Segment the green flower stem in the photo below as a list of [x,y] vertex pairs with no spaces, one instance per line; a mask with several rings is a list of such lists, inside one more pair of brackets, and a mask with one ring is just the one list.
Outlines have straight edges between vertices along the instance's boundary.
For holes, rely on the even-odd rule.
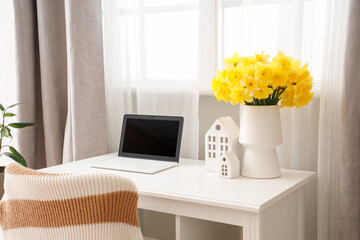
[[271,104],[274,104],[274,102],[276,95],[276,90],[277,89],[273,90],[273,93],[271,99]]
[[[245,105],[260,106],[273,105],[277,105],[281,98],[282,93],[284,93],[287,87],[280,87],[280,86],[273,90],[273,93],[268,96],[268,98],[264,99],[259,99],[254,97],[252,102],[245,102]],[[272,88],[271,86],[270,88]]]
[[281,88],[279,87],[278,86],[276,93],[275,103],[273,104],[277,104],[279,100],[279,92]]

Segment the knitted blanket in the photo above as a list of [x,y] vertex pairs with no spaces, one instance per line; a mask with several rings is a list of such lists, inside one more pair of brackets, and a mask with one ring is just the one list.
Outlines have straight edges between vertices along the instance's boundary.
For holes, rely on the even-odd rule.
[[0,223],[4,239],[21,239],[25,240],[46,239],[72,239],[76,240],[111,239],[142,239],[137,210],[138,193],[135,184],[130,180],[120,176],[110,174],[96,173],[54,174],[32,170],[15,163],[6,166],[5,173],[4,196],[0,203]]

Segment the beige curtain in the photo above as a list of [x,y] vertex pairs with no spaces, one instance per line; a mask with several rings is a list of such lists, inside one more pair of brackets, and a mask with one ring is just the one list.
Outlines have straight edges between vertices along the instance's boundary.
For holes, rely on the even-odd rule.
[[17,78],[19,89],[19,100],[25,103],[19,108],[19,120],[36,121],[37,127],[19,130],[19,149],[26,159],[30,167],[39,168],[77,160],[105,153],[107,152],[104,81],[101,15],[101,0],[62,0],[52,1],[30,0],[13,0],[15,20]]
[[360,1],[356,0],[352,0],[350,4],[350,11],[346,52],[345,63],[345,74],[342,110],[342,121],[343,125],[342,130],[342,176],[341,191],[342,195],[341,200],[342,205],[341,224],[341,239],[346,240],[360,240],[360,109],[359,105],[360,101],[360,70],[359,66],[360,52]]

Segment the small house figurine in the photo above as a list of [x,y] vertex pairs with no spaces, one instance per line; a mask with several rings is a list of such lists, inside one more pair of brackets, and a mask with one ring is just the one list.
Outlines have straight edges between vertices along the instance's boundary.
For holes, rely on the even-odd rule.
[[236,124],[231,117],[222,117],[218,118],[207,132],[205,136],[205,166],[207,171],[216,172],[218,171],[218,166],[217,162],[219,157],[226,151],[234,151],[235,155],[240,154],[241,147],[238,141],[239,137],[239,128]]
[[220,156],[218,160],[218,175],[219,177],[230,178],[234,178],[239,176],[240,174],[240,162],[238,158],[234,152],[232,151],[227,151]]

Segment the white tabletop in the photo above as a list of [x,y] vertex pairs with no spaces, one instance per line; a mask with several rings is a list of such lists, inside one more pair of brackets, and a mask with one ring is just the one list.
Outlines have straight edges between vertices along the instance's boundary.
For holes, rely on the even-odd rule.
[[187,159],[181,159],[178,166],[153,174],[146,174],[91,168],[88,164],[109,158],[117,157],[115,153],[105,155],[43,169],[40,171],[56,173],[85,172],[104,172],[121,175],[129,178],[133,180],[138,188],[139,195],[155,196],[164,198],[173,199],[229,208],[257,212],[262,211],[275,202],[298,189],[315,177],[315,172],[281,169],[281,178],[271,179],[254,179],[246,178],[241,176],[234,179],[219,178],[217,174],[205,171],[204,161]]

